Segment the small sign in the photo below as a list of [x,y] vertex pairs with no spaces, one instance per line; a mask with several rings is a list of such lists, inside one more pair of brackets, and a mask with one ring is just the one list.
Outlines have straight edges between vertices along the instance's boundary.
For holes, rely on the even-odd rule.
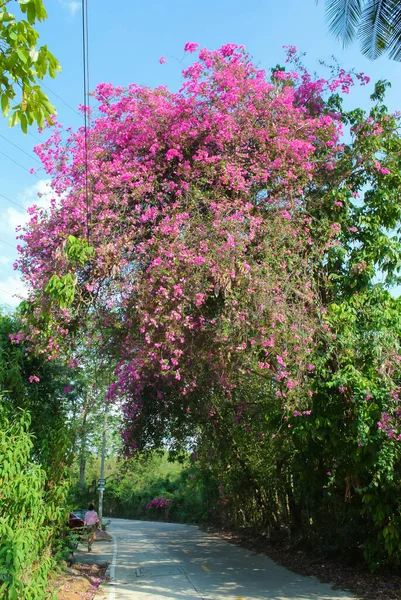
[[106,479],[102,479],[104,478],[98,480],[98,485],[100,486],[104,486],[106,483]]
[[105,491],[105,486],[101,485],[100,484],[97,488],[98,491]]

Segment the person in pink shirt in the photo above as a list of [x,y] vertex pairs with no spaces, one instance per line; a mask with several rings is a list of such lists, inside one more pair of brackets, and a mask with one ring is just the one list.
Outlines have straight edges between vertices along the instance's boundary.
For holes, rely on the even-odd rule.
[[96,528],[97,530],[99,526],[100,520],[98,514],[94,509],[94,505],[90,504],[84,518],[84,523],[86,527],[88,535],[88,552],[90,552],[92,548],[92,544],[94,540]]

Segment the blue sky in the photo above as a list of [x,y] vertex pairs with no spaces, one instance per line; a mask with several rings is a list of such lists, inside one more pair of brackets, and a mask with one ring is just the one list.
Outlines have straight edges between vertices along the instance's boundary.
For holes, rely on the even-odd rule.
[[[117,3],[103,0],[89,0],[90,88],[103,81],[124,85],[134,82],[150,86],[164,85],[176,90],[181,84],[181,70],[192,58],[183,54],[184,42],[192,41],[209,48],[215,48],[226,42],[244,44],[259,66],[267,69],[284,61],[283,45],[290,44],[307,53],[306,62],[310,68],[318,68],[318,59],[328,60],[334,54],[344,67],[363,71],[374,80],[386,78],[393,83],[386,103],[391,110],[401,110],[401,65],[384,58],[373,63],[362,57],[356,44],[344,51],[328,32],[324,16],[324,0],[319,0],[317,7],[314,0],[283,0],[276,2],[265,0],[206,0],[200,2],[177,0],[123,0]],[[0,195],[0,252],[0,304],[15,305],[18,301],[11,295],[20,289],[18,278],[12,267],[16,255],[15,226],[25,220],[25,207],[37,201],[36,194],[47,190],[47,177],[36,162],[32,149],[40,137],[34,127],[27,136],[17,128],[9,129],[5,120],[0,120]],[[40,26],[41,43],[47,44],[60,61],[63,70],[56,80],[46,81],[48,95],[57,108],[59,120],[66,126],[78,127],[82,120],[74,110],[83,100],[81,5],[80,0],[44,0],[50,18]],[[371,87],[356,89],[349,100],[350,105],[368,106]],[[36,177],[29,174],[30,167],[39,167]],[[157,61],[162,55],[169,61],[161,66]],[[3,196],[19,204],[15,205],[8,201]]]

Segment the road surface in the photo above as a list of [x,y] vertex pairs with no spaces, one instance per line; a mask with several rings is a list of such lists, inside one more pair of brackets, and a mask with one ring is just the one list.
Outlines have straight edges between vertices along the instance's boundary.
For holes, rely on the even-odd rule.
[[[350,594],[332,590],[329,585],[320,583],[314,578],[300,576],[278,565],[267,557],[228,543],[216,537],[206,534],[194,526],[170,523],[149,522],[112,519],[108,531],[113,535],[114,541],[108,544],[101,542],[94,545],[92,554],[86,555],[92,562],[110,561],[112,582],[100,591],[99,600],[264,600],[349,600],[353,598]],[[81,561],[86,556],[82,553],[77,558]]]

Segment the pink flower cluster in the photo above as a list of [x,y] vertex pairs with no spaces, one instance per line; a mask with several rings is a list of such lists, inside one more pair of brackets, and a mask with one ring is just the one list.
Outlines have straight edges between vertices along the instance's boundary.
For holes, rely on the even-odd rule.
[[146,509],[153,509],[151,508],[160,509],[164,509],[168,510],[173,502],[171,500],[164,497],[159,497],[161,498],[155,498],[146,504]]
[[[351,81],[344,72],[332,83],[321,79],[314,81],[304,70],[288,79],[269,80],[265,72],[255,67],[241,45],[227,44],[212,52],[188,41],[185,52],[198,52],[198,59],[184,70],[182,90],[173,94],[164,87],[152,89],[133,84],[125,88],[105,83],[98,85],[93,95],[99,104],[90,128],[88,170],[84,128],[63,134],[61,126],[55,126],[50,138],[35,149],[53,183],[54,196],[48,213],[36,208],[22,236],[23,244],[17,264],[31,292],[38,324],[32,326],[26,338],[51,356],[57,356],[64,345],[70,347],[76,325],[90,333],[90,343],[112,348],[121,356],[109,397],[124,399],[125,445],[135,447],[143,413],[150,410],[160,415],[176,409],[184,415],[204,413],[205,418],[216,418],[209,405],[190,404],[193,393],[204,385],[219,387],[230,399],[239,381],[254,372],[274,382],[277,398],[297,397],[314,369],[309,356],[317,324],[314,315],[316,293],[307,277],[310,257],[315,255],[311,219],[305,206],[305,192],[318,169],[325,173],[335,165],[340,146],[341,125],[335,115],[323,114],[323,94],[333,87],[350,87]],[[74,303],[63,309],[44,291],[52,275],[74,275]],[[72,262],[65,251],[68,234],[89,242],[95,252],[84,266]],[[332,224],[327,243],[342,230],[338,222]],[[44,312],[52,318],[52,328],[39,326]],[[96,302],[96,310],[87,309]]]
[[387,435],[389,439],[393,439],[401,442],[401,409],[397,407],[391,416],[386,412],[381,413],[381,420],[377,422],[378,429],[382,431]]

